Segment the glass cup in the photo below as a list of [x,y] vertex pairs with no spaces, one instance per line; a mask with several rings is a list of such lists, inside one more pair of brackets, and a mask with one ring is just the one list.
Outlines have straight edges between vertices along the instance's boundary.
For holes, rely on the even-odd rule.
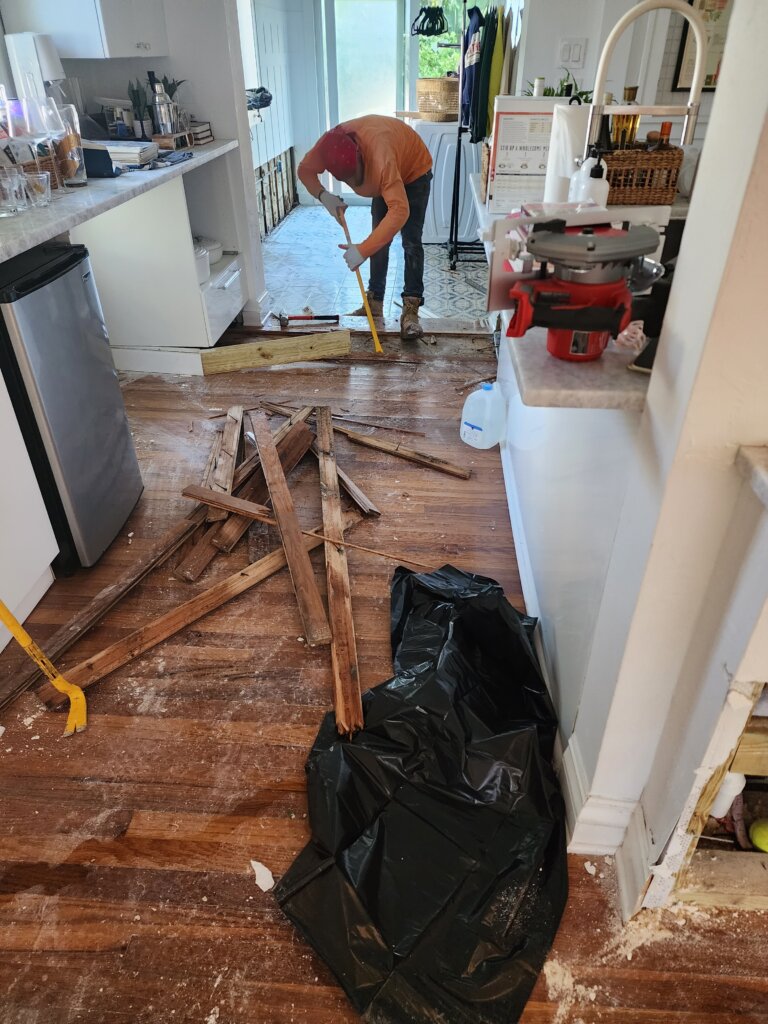
[[79,120],[76,108],[70,104],[65,104],[58,108],[66,130],[64,137],[54,142],[56,154],[58,172],[65,187],[78,187],[88,185],[81,139]]
[[27,172],[24,176],[26,189],[26,193],[30,206],[34,208],[39,208],[46,207],[50,204],[51,198],[51,174],[47,172]]
[[17,171],[0,167],[0,218],[11,217],[23,211],[27,206],[22,175]]

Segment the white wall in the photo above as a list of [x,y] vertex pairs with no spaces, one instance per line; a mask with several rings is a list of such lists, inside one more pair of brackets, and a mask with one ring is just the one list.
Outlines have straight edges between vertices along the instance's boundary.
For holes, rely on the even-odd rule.
[[[738,444],[765,444],[768,437],[768,404],[765,400],[768,360],[762,307],[756,297],[762,294],[768,262],[768,81],[764,73],[764,42],[768,35],[768,5],[762,0],[738,0],[731,20],[729,38],[708,131],[639,436],[639,448],[618,528],[574,734],[592,799],[638,802],[653,769],[660,740],[690,662],[706,638],[701,632],[705,599],[719,598],[726,609],[729,589],[714,571],[742,483],[733,463]],[[732,160],[732,139],[739,139],[739,160]]]
[[272,94],[273,98],[271,106],[261,111],[261,120],[251,115],[251,143],[254,167],[260,166],[275,158],[293,146],[294,140],[292,111],[294,78],[290,61],[291,55],[291,36],[294,29],[295,4],[288,0],[254,0],[255,42],[259,75],[259,85],[266,87]]

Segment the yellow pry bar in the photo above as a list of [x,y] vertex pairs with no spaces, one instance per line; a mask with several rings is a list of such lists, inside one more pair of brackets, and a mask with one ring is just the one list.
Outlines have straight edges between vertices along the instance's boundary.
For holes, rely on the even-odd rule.
[[4,603],[0,599],[0,620],[8,629],[17,642],[46,676],[54,687],[68,696],[70,704],[64,735],[68,736],[86,729],[87,722],[87,706],[83,689],[66,681],[60,674],[44,653],[33,640]]
[[[365,309],[374,343],[375,353],[380,354],[383,352],[368,300],[367,293],[363,283],[362,276],[359,269],[355,271],[363,303]],[[339,218],[348,245],[352,245],[350,233],[342,209]]]

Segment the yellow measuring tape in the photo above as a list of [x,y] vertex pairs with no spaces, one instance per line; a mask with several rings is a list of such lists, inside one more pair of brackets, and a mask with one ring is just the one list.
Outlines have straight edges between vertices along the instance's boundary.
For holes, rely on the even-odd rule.
[[76,732],[82,732],[87,726],[87,709],[85,696],[81,688],[66,681],[2,601],[0,599],[0,622],[7,627],[17,642],[46,676],[54,687],[68,696],[70,703],[64,736],[69,736]]

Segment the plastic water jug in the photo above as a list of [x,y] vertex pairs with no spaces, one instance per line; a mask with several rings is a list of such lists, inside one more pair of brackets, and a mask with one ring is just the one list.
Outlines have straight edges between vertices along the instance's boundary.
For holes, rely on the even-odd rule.
[[470,394],[465,401],[462,412],[460,431],[460,437],[465,443],[479,449],[488,449],[500,442],[504,432],[506,416],[505,401],[496,383],[484,383],[480,389]]

